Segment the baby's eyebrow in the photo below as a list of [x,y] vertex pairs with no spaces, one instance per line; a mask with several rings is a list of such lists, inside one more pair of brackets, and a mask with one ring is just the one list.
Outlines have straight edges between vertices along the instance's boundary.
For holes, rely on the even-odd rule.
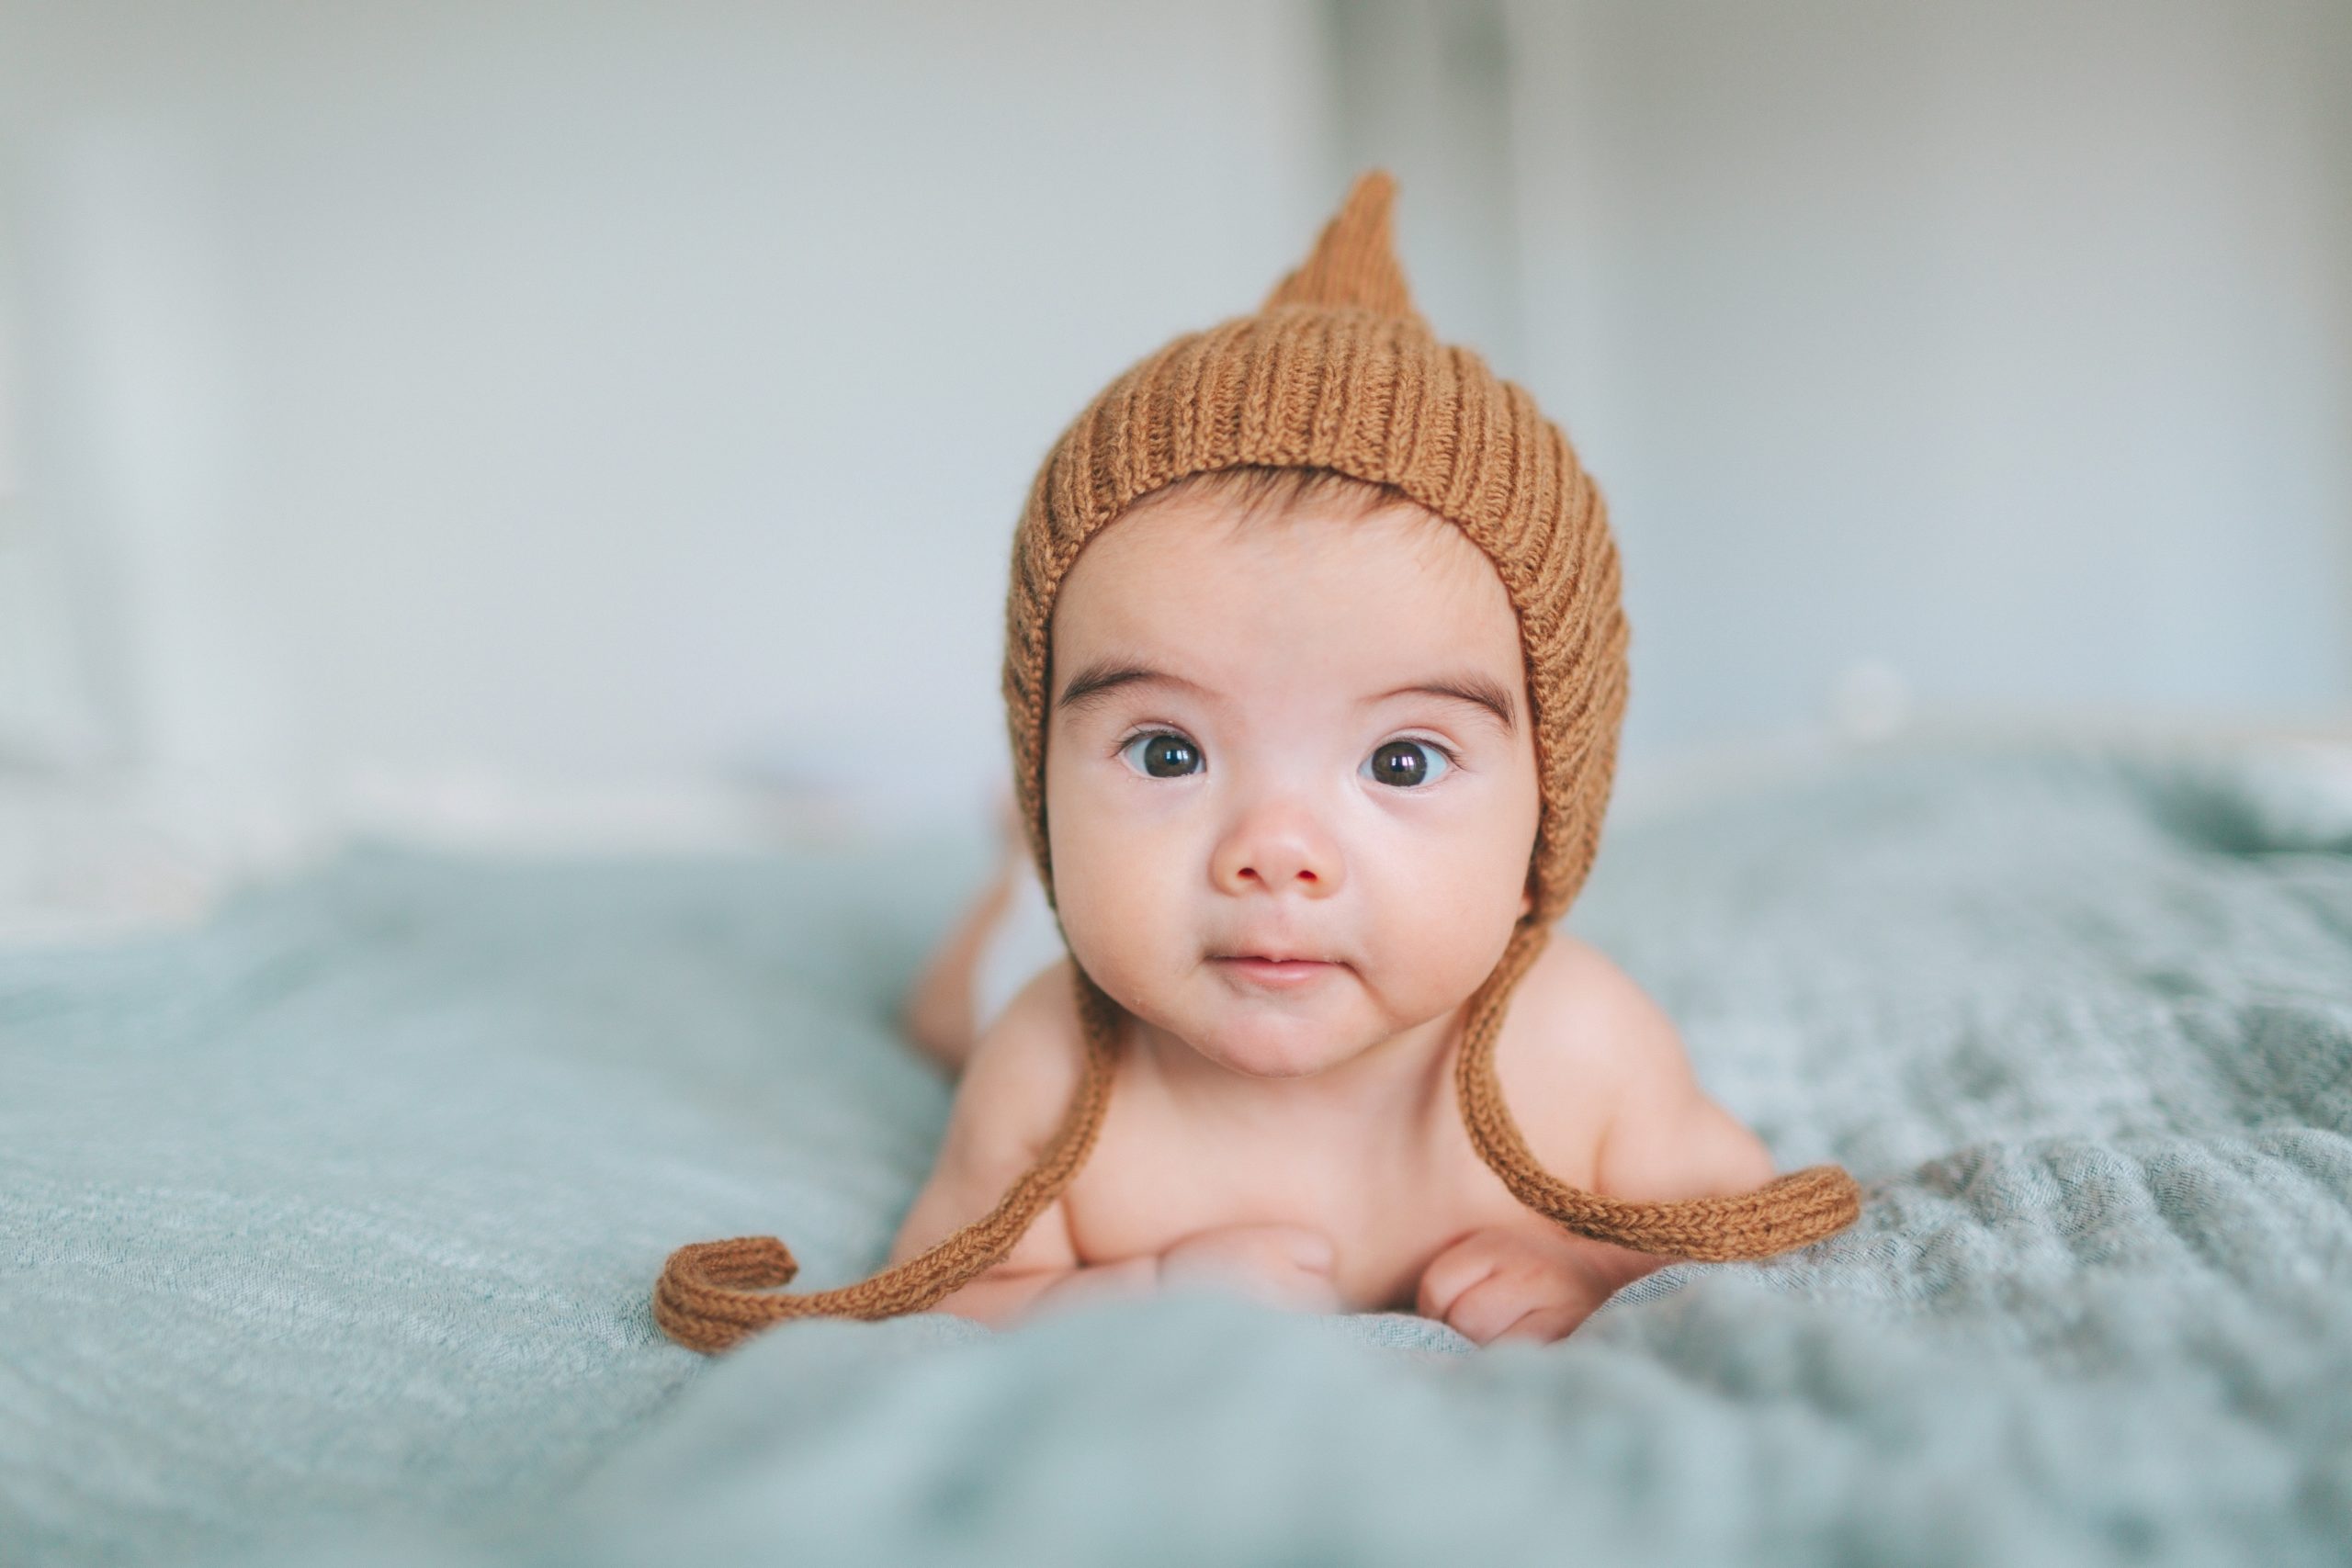
[[[1216,694],[1187,679],[1122,658],[1112,657],[1096,660],[1073,677],[1054,705],[1060,711],[1080,710],[1117,687],[1136,684],[1168,684],[1215,702]],[[1361,705],[1367,706],[1408,694],[1429,695],[1475,706],[1490,716],[1508,738],[1516,735],[1515,705],[1507,688],[1483,672],[1468,671],[1433,677],[1363,699]]]
[[1510,694],[1501,684],[1483,673],[1468,671],[1433,678],[1398,688],[1364,700],[1366,706],[1405,694],[1431,695],[1478,707],[1495,718],[1506,737],[1516,736],[1515,707]]
[[1100,658],[1079,671],[1067,685],[1054,705],[1060,711],[1078,711],[1100,700],[1102,694],[1121,686],[1135,684],[1164,684],[1175,686],[1213,701],[1216,694],[1187,679],[1118,657]]

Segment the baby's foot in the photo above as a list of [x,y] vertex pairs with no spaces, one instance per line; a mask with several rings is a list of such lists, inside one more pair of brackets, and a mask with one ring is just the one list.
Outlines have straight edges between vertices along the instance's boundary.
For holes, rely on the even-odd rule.
[[1010,801],[1001,801],[997,822],[1005,834],[998,863],[989,880],[926,959],[901,1009],[901,1027],[926,1054],[951,1073],[960,1073],[977,1041],[979,1021],[975,1015],[975,974],[982,953],[1008,914],[1028,852]]

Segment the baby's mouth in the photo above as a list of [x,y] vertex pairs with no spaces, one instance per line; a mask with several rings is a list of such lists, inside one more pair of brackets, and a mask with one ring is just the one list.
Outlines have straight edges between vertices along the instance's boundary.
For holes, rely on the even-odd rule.
[[1287,989],[1309,984],[1338,970],[1341,965],[1332,962],[1294,957],[1273,957],[1253,954],[1215,956],[1212,962],[1218,971],[1243,981],[1266,988]]

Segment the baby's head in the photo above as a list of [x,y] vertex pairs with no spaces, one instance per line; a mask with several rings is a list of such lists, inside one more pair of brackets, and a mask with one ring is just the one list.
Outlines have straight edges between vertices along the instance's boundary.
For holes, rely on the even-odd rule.
[[[1518,619],[1497,568],[1457,527],[1394,489],[1325,468],[1241,466],[1192,475],[1148,493],[1089,544],[1064,578],[1050,621],[1045,792],[1055,905],[1076,963],[1124,1009],[1232,1070],[1263,1077],[1311,1075],[1460,1005],[1494,969],[1518,920],[1532,909],[1540,784]],[[1319,960],[1296,977],[1236,959]]]
[[[1642,1250],[1711,1258],[1771,1256],[1850,1223],[1860,1205],[1852,1178],[1831,1166],[1796,1172],[1740,1201],[1635,1201],[1575,1189],[1537,1166],[1505,1107],[1492,1057],[1510,997],[1589,872],[1609,796],[1627,682],[1618,558],[1600,494],[1558,429],[1471,352],[1437,342],[1415,310],[1389,245],[1390,179],[1376,170],[1360,178],[1308,256],[1254,312],[1176,339],[1113,381],[1048,451],[1014,536],[1003,679],[1017,801],[1040,875],[1077,962],[1085,1065],[1061,1126],[994,1209],[924,1252],[857,1286],[783,1298],[797,1264],[774,1238],[740,1238],[678,1249],[657,1292],[656,1316],[682,1343],[715,1349],[784,1316],[918,1312],[1003,1258],[1082,1165],[1104,1124],[1123,1010],[1157,1023],[1233,1069],[1270,1077],[1308,1076],[1467,999],[1454,1079],[1473,1147],[1520,1201],[1577,1233]],[[1345,969],[1283,984],[1224,964],[1229,954],[1268,953],[1339,960]]]
[[[1359,178],[1304,264],[1284,276],[1257,311],[1176,338],[1111,382],[1062,434],[1039,468],[1013,540],[1003,678],[1017,800],[1039,874],[1079,967],[1090,1037],[1102,1051],[1117,1008],[1159,1023],[1241,1071],[1307,1074],[1472,996],[1471,1049],[1491,1037],[1511,988],[1581,886],[1598,849],[1628,685],[1619,559],[1600,492],[1557,427],[1473,352],[1439,342],[1415,309],[1389,242],[1393,180],[1375,170]],[[1283,987],[1227,956],[1272,950],[1344,964]],[[1410,690],[1453,682],[1453,696]]]

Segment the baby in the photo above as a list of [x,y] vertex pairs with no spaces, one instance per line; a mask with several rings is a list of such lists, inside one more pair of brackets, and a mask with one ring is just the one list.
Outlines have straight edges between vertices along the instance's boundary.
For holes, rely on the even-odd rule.
[[[1202,1281],[1310,1311],[1414,1310],[1481,1342],[1563,1337],[1624,1283],[1673,1259],[1769,1257],[1836,1232],[1860,1213],[1852,1179],[1830,1165],[1775,1179],[1766,1147],[1702,1091],[1671,1022],[1607,956],[1555,928],[1593,862],[1627,689],[1617,556],[1597,489],[1524,391],[1434,339],[1413,308],[1388,242],[1389,178],[1362,176],[1310,254],[1255,313],[1175,340],[1102,391],[1047,454],[1015,535],[1004,672],[1018,819],[1069,953],[1028,981],[963,1054],[952,1026],[940,1034],[962,1077],[934,1169],[904,1219],[884,1273],[848,1288],[783,1297],[797,1266],[775,1238],[750,1237],[679,1248],[655,1292],[658,1319],[683,1344],[715,1350],[786,1316],[945,1311],[1000,1326],[1078,1301]],[[983,919],[967,919],[932,982],[958,991]]]
[[[1620,1286],[1669,1260],[1572,1235],[1519,1202],[1470,1147],[1451,1089],[1468,1003],[1525,914],[1540,798],[1517,618],[1496,568],[1451,524],[1388,491],[1322,470],[1238,468],[1191,478],[1151,493],[1090,544],[1064,580],[1052,620],[1046,787],[1057,905],[1072,955],[1030,980],[971,1049],[935,1170],[902,1224],[891,1260],[908,1259],[982,1213],[1036,1158],[1074,1092],[1084,1054],[1071,960],[1132,1015],[1098,1147],[1002,1261],[935,1307],[1000,1325],[1037,1306],[1209,1277],[1310,1310],[1413,1310],[1473,1338],[1563,1337]],[[1555,931],[1519,986],[1494,1052],[1502,1086],[1541,1164],[1605,1195],[1668,1200],[1750,1191],[1774,1174],[1763,1145],[1700,1091],[1672,1025],[1598,949]]]

